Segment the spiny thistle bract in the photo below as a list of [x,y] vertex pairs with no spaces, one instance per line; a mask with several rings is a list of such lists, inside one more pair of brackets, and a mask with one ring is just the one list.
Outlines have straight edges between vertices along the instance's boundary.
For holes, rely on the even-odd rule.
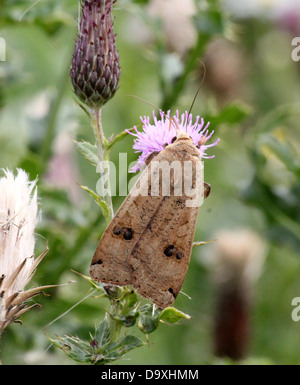
[[112,6],[116,0],[84,0],[82,4],[82,11],[79,34],[75,47],[70,72],[71,79],[75,93],[81,101],[91,108],[96,109],[100,109],[106,102],[112,98],[117,90],[120,76],[119,56],[116,47],[113,26]]

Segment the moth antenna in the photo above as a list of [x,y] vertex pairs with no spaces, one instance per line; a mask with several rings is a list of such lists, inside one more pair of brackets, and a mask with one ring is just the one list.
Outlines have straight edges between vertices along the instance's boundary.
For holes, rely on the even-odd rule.
[[137,96],[133,95],[125,95],[127,96],[135,98],[155,108],[156,109],[167,118],[170,122],[169,130],[172,123],[173,123],[176,130],[178,131],[179,129],[177,122],[175,121],[173,117],[169,117],[158,107],[152,103],[141,98]]
[[171,119],[170,117],[170,122],[173,122],[177,132],[177,134],[179,130],[180,132],[180,129],[176,120],[172,117]]
[[201,88],[204,82],[206,76],[206,72],[207,72],[205,64],[199,59],[198,59],[200,63],[203,67],[204,71],[202,79],[197,91],[194,97],[190,108],[188,113],[188,117],[190,116],[191,112],[197,98]]
[[159,111],[159,112],[164,114],[165,115],[163,111],[158,107],[152,103],[141,98],[135,95],[125,95],[127,96],[135,98],[153,107]]
[[19,20],[20,22],[22,19],[25,15],[27,13],[37,4],[41,1],[39,0],[37,0],[31,5],[20,15]]

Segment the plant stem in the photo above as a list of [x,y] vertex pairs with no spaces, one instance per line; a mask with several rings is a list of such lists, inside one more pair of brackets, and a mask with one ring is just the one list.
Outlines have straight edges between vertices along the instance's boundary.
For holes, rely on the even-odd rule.
[[118,304],[119,303],[113,300],[112,299],[110,309],[106,316],[107,318],[108,323],[110,332],[110,341],[113,342],[117,341],[119,337],[122,327],[122,326],[121,322],[115,319],[112,315],[115,314],[119,313]]
[[[96,141],[97,150],[98,158],[97,172],[102,170],[103,163],[109,161],[109,152],[106,147],[107,147],[107,141],[105,137],[102,125],[101,116],[101,109],[91,110],[91,123]],[[113,218],[114,214],[111,195],[111,188],[109,170],[108,171],[108,177],[104,178],[101,174],[100,180],[102,183],[102,192],[106,191],[105,195],[101,197],[106,203],[110,213],[110,220]],[[107,163],[108,168],[110,163]]]

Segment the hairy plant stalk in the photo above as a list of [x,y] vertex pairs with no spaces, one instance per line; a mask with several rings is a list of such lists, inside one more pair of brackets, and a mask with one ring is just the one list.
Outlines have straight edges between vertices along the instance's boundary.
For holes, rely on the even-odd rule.
[[94,134],[96,142],[98,159],[97,172],[100,172],[100,180],[102,184],[102,191],[106,191],[105,195],[100,197],[106,202],[108,207],[110,215],[109,216],[109,220],[113,219],[114,213],[112,202],[111,189],[109,168],[107,174],[107,179],[103,178],[103,170],[104,162],[107,162],[107,165],[109,165],[108,160],[109,162],[109,151],[106,150],[106,140],[103,129],[102,125],[101,114],[101,109],[93,109],[91,112],[91,124]]

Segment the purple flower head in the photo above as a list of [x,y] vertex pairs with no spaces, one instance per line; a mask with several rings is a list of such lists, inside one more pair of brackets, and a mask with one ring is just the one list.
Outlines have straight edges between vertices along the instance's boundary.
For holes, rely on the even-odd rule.
[[178,111],[176,111],[176,115],[170,118],[170,111],[165,115],[161,110],[160,114],[162,119],[158,120],[153,112],[154,125],[150,123],[150,117],[140,117],[143,124],[143,131],[139,132],[135,126],[134,128],[136,133],[128,131],[129,134],[135,136],[133,148],[136,153],[141,153],[136,164],[131,170],[131,172],[135,172],[141,169],[144,164],[148,156],[154,152],[160,152],[165,148],[166,144],[169,145],[177,134],[178,129],[187,133],[193,141],[194,145],[198,147],[202,158],[212,158],[215,156],[207,156],[206,149],[215,145],[219,142],[219,138],[213,144],[206,144],[215,131],[208,132],[209,122],[204,127],[204,119],[197,116],[194,125],[192,121],[192,114],[188,115],[187,111],[180,116]]

